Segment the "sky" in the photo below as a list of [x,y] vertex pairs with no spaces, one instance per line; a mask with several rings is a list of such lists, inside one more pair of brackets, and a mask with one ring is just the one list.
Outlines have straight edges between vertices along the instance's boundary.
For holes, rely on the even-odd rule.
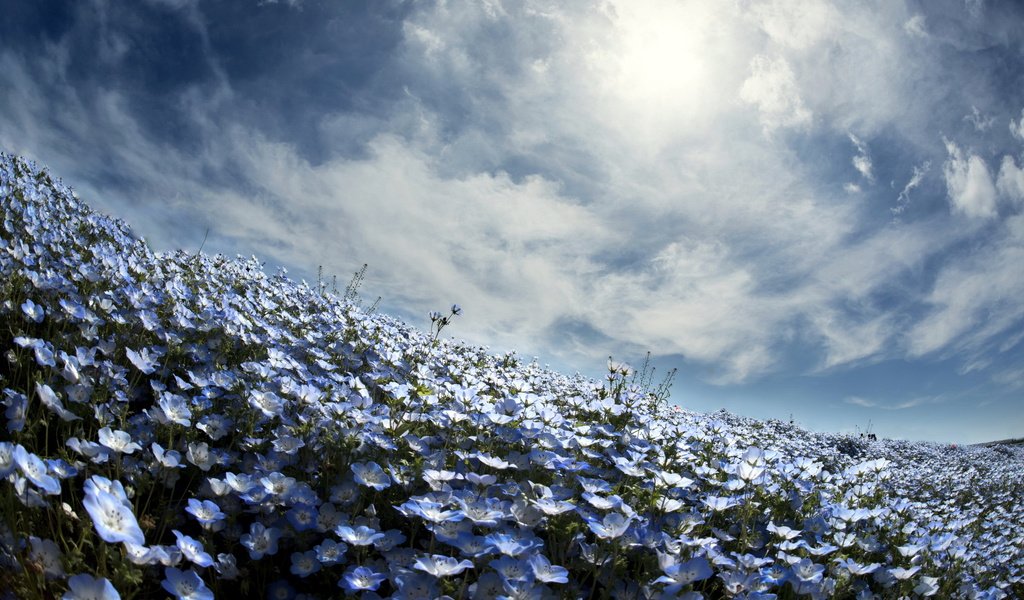
[[1015,1],[641,0],[260,1],[256,0],[12,0],[0,15],[0,149],[44,163],[94,209],[123,219],[157,251],[184,250],[260,257],[269,273],[283,265],[293,278],[316,282],[318,267],[341,291],[361,264],[369,265],[360,292],[366,306],[380,295],[380,310],[426,330],[429,312],[458,303],[464,310],[444,333],[497,353],[512,350],[563,372],[602,377],[610,356],[638,367],[649,350],[656,384],[669,369],[678,368],[670,400],[692,410],[788,420],[812,430],[967,444],[1024,435],[1024,7]]

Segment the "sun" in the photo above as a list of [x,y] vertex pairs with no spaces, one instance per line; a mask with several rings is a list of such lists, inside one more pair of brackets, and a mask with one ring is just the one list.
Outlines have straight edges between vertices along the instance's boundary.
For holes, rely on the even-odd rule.
[[613,19],[614,35],[610,36],[611,42],[596,58],[600,63],[603,93],[626,118],[637,119],[651,127],[673,130],[700,126],[707,116],[717,110],[715,103],[721,101],[723,69],[730,60],[734,45],[730,40],[731,34],[724,25],[722,7],[717,3],[670,0],[624,0],[613,4]]

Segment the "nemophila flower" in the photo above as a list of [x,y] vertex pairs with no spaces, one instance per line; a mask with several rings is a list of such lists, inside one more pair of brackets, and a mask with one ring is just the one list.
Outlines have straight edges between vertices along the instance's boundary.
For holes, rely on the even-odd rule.
[[399,591],[390,597],[394,600],[432,600],[441,598],[436,578],[420,572],[405,571],[394,574],[393,579]]
[[158,364],[158,356],[150,351],[148,347],[143,347],[140,351],[136,351],[130,348],[125,349],[126,356],[131,363],[144,374],[149,375],[156,371]]
[[253,522],[250,527],[249,533],[243,534],[238,541],[247,549],[252,560],[259,560],[265,555],[275,555],[278,549],[278,541],[281,535],[281,531],[274,527],[268,528],[260,522]]
[[493,527],[497,526],[499,521],[505,520],[507,512],[500,501],[494,498],[476,499],[471,501],[460,498],[456,498],[466,519],[471,520],[476,526]]
[[527,560],[537,580],[546,583],[568,583],[568,570],[562,566],[554,565],[542,554],[539,553],[531,555]]
[[918,595],[924,597],[929,597],[935,595],[938,591],[940,587],[938,577],[920,576],[918,585],[915,586],[913,591]]
[[512,464],[500,458],[492,456],[488,454],[480,452],[476,452],[471,455],[472,456],[488,467],[500,470],[504,470],[514,466]]
[[132,454],[137,450],[141,450],[141,446],[133,441],[131,437],[127,432],[119,430],[113,430],[109,427],[103,427],[98,432],[98,440],[100,444],[112,451],[119,454]]
[[390,478],[376,462],[371,461],[364,463],[353,463],[351,466],[355,481],[361,485],[372,487],[376,490],[380,491],[390,486],[391,482]]
[[37,383],[36,388],[37,396],[45,407],[56,414],[64,421],[74,421],[82,419],[65,408],[58,395],[46,384]]
[[68,591],[62,596],[62,600],[120,600],[120,595],[108,579],[83,573],[72,576],[68,580]]
[[174,567],[166,567],[165,572],[165,578],[160,585],[177,600],[213,600],[214,594],[196,572],[192,568],[185,572]]
[[25,425],[25,419],[27,415],[28,405],[28,399],[25,395],[6,388],[4,394],[5,416],[7,420],[7,430],[12,433],[22,431]]
[[557,500],[553,498],[542,498],[537,500],[531,501],[532,505],[545,514],[551,516],[561,514],[575,509],[577,507],[574,503],[564,500]]
[[292,553],[291,558],[291,565],[290,572],[302,578],[305,578],[321,569],[321,564],[314,549],[309,551]]
[[339,563],[343,561],[344,555],[348,548],[344,543],[336,542],[330,539],[326,539],[314,548],[317,560],[324,565],[330,565]]
[[492,533],[485,536],[485,540],[496,551],[509,556],[519,556],[534,548],[542,545],[542,543],[537,537],[525,532],[515,532],[506,530]]
[[135,544],[127,541],[123,546],[125,550],[125,554],[131,563],[139,566],[156,564],[158,560],[151,548],[143,545]]
[[375,548],[379,551],[384,553],[389,552],[406,541],[406,537],[399,529],[391,529],[384,532],[384,537],[376,540],[374,543]]
[[108,543],[122,542],[145,545],[144,536],[132,511],[131,506],[120,482],[113,482],[102,477],[93,475],[86,482],[83,503],[93,522],[97,534]]
[[285,500],[296,484],[296,479],[275,471],[264,477],[260,478],[259,482],[268,494],[276,497],[281,500]]
[[490,561],[489,566],[502,577],[503,581],[525,581],[532,577],[533,573],[527,561],[506,555],[494,560]]
[[208,435],[212,441],[217,441],[228,435],[233,424],[231,419],[223,415],[216,413],[210,413],[202,416],[197,423],[196,427]]
[[204,442],[195,443],[190,441],[187,448],[186,457],[188,461],[203,471],[208,471],[212,468],[216,461],[215,455],[211,453],[208,445]]
[[449,543],[460,551],[465,556],[475,558],[494,553],[494,549],[484,536],[476,535],[469,531],[461,534]]
[[316,507],[306,504],[295,504],[285,515],[287,520],[297,532],[311,530],[316,526],[318,514]]
[[694,582],[703,580],[713,575],[713,571],[707,559],[703,557],[695,557],[683,563],[672,561],[662,565],[662,569],[665,574],[655,579],[652,583],[669,583],[664,589],[665,593],[672,594],[678,593],[682,587]]
[[816,583],[822,580],[825,566],[812,561],[808,558],[804,558],[791,566],[792,574],[798,579],[803,582],[811,582]]
[[14,338],[14,343],[24,348],[33,348],[34,356],[36,363],[40,366],[55,367],[56,365],[54,354],[48,343],[39,339],[20,336]]
[[274,439],[272,443],[274,450],[283,454],[291,455],[297,453],[299,449],[305,446],[305,442],[298,438],[287,435],[280,435]]
[[388,578],[385,574],[379,573],[368,567],[360,566],[353,566],[346,570],[341,579],[339,580],[338,585],[349,592],[374,591],[378,589],[383,581]]
[[424,499],[413,498],[401,505],[395,507],[399,512],[408,517],[416,516],[434,523],[460,521],[466,516],[459,510],[452,510],[446,509],[444,504]]
[[873,573],[882,566],[878,563],[874,563],[863,565],[855,561],[851,558],[838,558],[834,560],[840,568],[845,570],[852,575],[865,575]]
[[53,540],[39,538],[35,536],[29,536],[30,549],[29,553],[29,557],[32,562],[39,566],[46,578],[51,579],[62,578],[66,576],[62,563],[62,557],[63,555],[58,546]]
[[176,544],[185,559],[201,567],[209,567],[214,563],[213,558],[205,550],[201,542],[176,530],[171,530],[177,540]]
[[26,317],[33,322],[38,323],[42,321],[45,315],[45,311],[43,307],[35,303],[31,299],[27,299],[24,303],[21,304],[21,308]]
[[[207,477],[205,481],[205,488],[204,492],[211,494],[216,497],[220,497],[225,496],[231,492],[232,488],[225,480],[213,477]],[[246,495],[242,495],[241,498],[246,499]]]
[[612,539],[620,537],[624,534],[629,527],[632,521],[632,517],[628,518],[619,513],[608,513],[601,521],[593,520],[588,520],[587,524],[594,534],[603,539]]
[[184,468],[185,466],[182,462],[181,454],[175,450],[166,450],[156,442],[152,442],[151,447],[154,457],[159,465],[165,468]]
[[256,485],[249,474],[243,473],[233,473],[229,472],[224,474],[224,480],[230,488],[239,494],[244,494],[248,492]]
[[[617,495],[613,495],[608,497],[604,497],[588,492],[584,492],[581,497],[588,502],[592,506],[600,510],[612,510],[617,509],[623,506],[623,502],[621,497]],[[543,510],[543,507],[537,506]]]
[[173,423],[186,427],[190,427],[192,415],[187,399],[175,394],[165,393],[161,395],[158,405],[167,421]]
[[[479,474],[472,472],[465,474],[465,479],[475,485],[485,487],[493,485],[497,482],[497,478],[495,475],[485,474]],[[392,476],[394,479],[394,475],[392,471]]]
[[215,502],[207,500],[200,501],[194,498],[188,498],[188,504],[185,508],[185,512],[195,517],[205,529],[211,529],[219,522],[224,519],[227,515],[222,512]]
[[335,533],[344,541],[353,546],[368,546],[374,544],[376,541],[384,538],[384,534],[364,525],[360,525],[353,527],[345,525],[340,525],[335,529]]
[[235,580],[240,574],[237,565],[237,560],[234,555],[226,553],[221,553],[217,555],[217,559],[213,566],[221,579],[228,580]]
[[62,491],[59,481],[49,473],[45,462],[35,454],[29,452],[20,444],[14,447],[12,458],[14,463],[31,483],[48,495],[58,495]]
[[5,478],[13,472],[17,466],[14,459],[15,444],[8,442],[0,442],[0,479]]
[[459,574],[468,568],[473,568],[473,563],[468,560],[462,560],[442,555],[432,555],[416,558],[413,568],[423,571],[436,577],[445,577]]
[[888,574],[898,580],[905,580],[910,578],[920,570],[921,566],[914,566],[909,568],[895,567],[887,569]]
[[708,496],[702,501],[708,508],[714,512],[720,512],[739,505],[741,502],[734,497],[728,497]]
[[280,415],[284,407],[284,401],[274,393],[269,391],[254,391],[249,396],[249,403],[266,417],[271,418]]
[[318,507],[318,511],[316,525],[317,530],[321,532],[333,531],[333,529],[342,523],[344,517],[331,502],[325,502]]

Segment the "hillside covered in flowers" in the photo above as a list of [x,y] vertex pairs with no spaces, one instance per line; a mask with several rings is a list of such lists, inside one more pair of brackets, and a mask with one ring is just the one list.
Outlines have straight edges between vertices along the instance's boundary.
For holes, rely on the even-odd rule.
[[498,355],[422,332],[317,287],[264,273],[258,261],[185,253],[154,253],[121,222],[93,212],[56,178],[29,162],[5,154],[0,157],[0,383],[4,413],[0,436],[0,597],[19,598],[619,598],[1024,598],[1024,447],[955,447],[812,433],[778,421],[759,422],[723,412],[705,416],[672,406],[613,363],[604,382],[554,373],[511,354]]

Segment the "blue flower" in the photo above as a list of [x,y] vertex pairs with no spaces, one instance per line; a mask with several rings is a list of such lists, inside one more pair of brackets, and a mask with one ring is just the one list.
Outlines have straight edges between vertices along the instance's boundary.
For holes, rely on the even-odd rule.
[[162,467],[170,469],[179,468],[184,468],[185,466],[182,462],[181,454],[175,450],[166,450],[156,442],[151,443],[151,449],[156,460]]
[[561,566],[553,565],[545,555],[537,553],[531,556],[527,560],[537,580],[546,583],[568,583],[568,570]]
[[160,583],[163,588],[178,600],[214,600],[214,594],[194,570],[182,571],[173,567],[166,567],[165,572],[165,579]]
[[55,413],[64,421],[74,421],[82,419],[65,408],[59,397],[48,385],[37,383],[36,388],[37,394],[42,404]]
[[368,591],[373,591],[377,590],[382,582],[387,579],[386,575],[377,572],[367,567],[359,566],[357,567],[350,567],[339,581],[338,585],[349,592]]
[[376,490],[380,491],[390,486],[391,482],[390,478],[376,462],[371,461],[366,463],[353,463],[350,468],[354,474],[355,481],[361,485],[372,487]]
[[30,482],[48,495],[58,495],[61,491],[60,483],[56,478],[49,474],[46,464],[41,458],[29,452],[19,444],[14,449],[12,455],[13,461]]
[[468,560],[459,561],[458,559],[442,555],[432,555],[429,556],[417,558],[413,567],[436,577],[445,577],[462,573],[466,568],[473,568],[473,563]]
[[116,453],[132,454],[137,450],[141,450],[141,446],[137,443],[133,442],[130,435],[126,432],[118,430],[113,430],[109,427],[103,427],[98,432],[99,443],[105,447]]
[[93,476],[86,481],[83,503],[92,520],[98,535],[108,543],[124,542],[139,545],[145,545],[144,537],[120,482],[112,482],[100,476]]
[[68,591],[63,595],[62,600],[120,600],[120,595],[109,580],[105,578],[97,578],[85,573],[72,576],[68,580]]
[[13,472],[17,466],[14,459],[15,445],[10,442],[0,442],[0,479],[4,479]]
[[301,503],[293,506],[285,515],[287,520],[297,532],[306,531],[312,529],[316,526],[318,516],[318,512],[316,508],[310,505]]
[[296,552],[291,555],[291,565],[290,572],[295,575],[304,578],[320,570],[321,568],[321,563],[318,559],[316,550],[311,550],[304,552]]
[[23,313],[33,322],[38,323],[42,321],[45,315],[45,311],[43,307],[34,303],[31,299],[27,299],[21,306]]
[[49,539],[42,539],[35,536],[30,536],[29,541],[31,548],[29,555],[32,561],[40,566],[46,578],[51,579],[64,578],[66,574],[63,567],[62,560],[62,554],[57,543]]
[[142,372],[147,375],[152,374],[156,369],[158,356],[151,353],[149,348],[143,347],[140,351],[136,351],[130,348],[125,349],[126,356],[133,365]]
[[374,544],[376,541],[384,538],[385,534],[363,525],[352,527],[344,525],[339,525],[334,532],[346,542],[354,546],[366,546]]
[[161,395],[158,405],[167,421],[187,427],[191,427],[191,422],[192,414],[187,401],[184,397],[173,394],[165,393]]
[[252,560],[258,560],[265,555],[276,555],[278,540],[281,534],[280,530],[272,527],[268,528],[258,521],[251,524],[249,533],[242,535],[239,540],[242,545],[246,547]]
[[181,533],[179,530],[171,530],[177,539],[177,546],[184,557],[193,563],[201,567],[210,567],[214,562],[212,556],[206,552],[201,542]]
[[605,539],[612,539],[620,537],[624,534],[629,527],[632,521],[632,517],[628,518],[619,513],[610,513],[604,517],[602,521],[588,520],[588,525],[593,532],[600,538]]
[[653,583],[668,583],[664,591],[669,594],[676,594],[682,587],[695,581],[699,581],[712,576],[713,570],[705,557],[696,557],[684,563],[673,563],[663,566],[664,575],[655,579]]

